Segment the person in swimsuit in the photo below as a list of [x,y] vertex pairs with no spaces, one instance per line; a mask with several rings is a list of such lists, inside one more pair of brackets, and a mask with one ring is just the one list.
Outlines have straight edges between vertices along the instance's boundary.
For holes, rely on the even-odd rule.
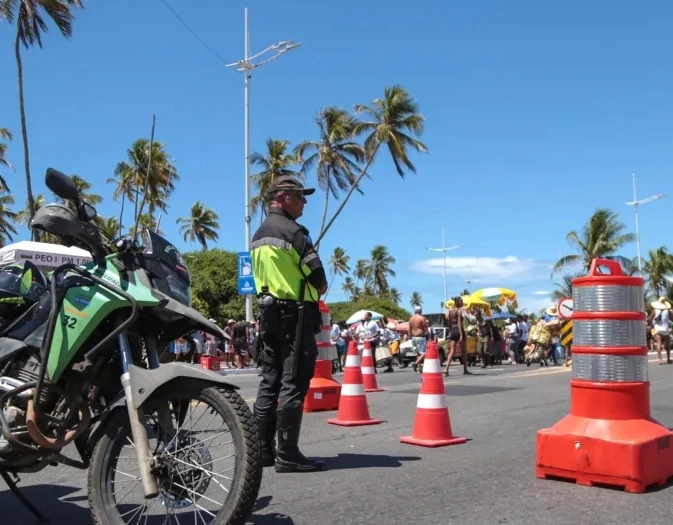
[[[462,311],[463,303],[463,299],[459,296],[454,298],[454,306],[448,310],[445,316],[448,325],[449,353],[447,359],[445,371],[444,375],[448,377],[450,366],[458,344],[463,344],[465,340]],[[464,375],[471,375],[467,368],[467,357],[465,349],[463,348],[462,355],[462,359],[464,370]]]
[[414,315],[409,319],[409,324],[412,341],[418,350],[418,357],[412,366],[415,372],[418,372],[418,365],[424,360],[426,351],[427,335],[429,324],[426,318],[422,314],[422,309],[420,306],[416,306],[414,310]]

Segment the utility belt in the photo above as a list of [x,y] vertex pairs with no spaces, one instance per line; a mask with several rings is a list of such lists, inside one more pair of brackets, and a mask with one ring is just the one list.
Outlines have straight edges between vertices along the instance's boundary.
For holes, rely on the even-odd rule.
[[[293,300],[279,299],[268,293],[263,293],[258,295],[258,302],[260,317],[260,332],[266,332],[279,333],[284,330],[293,327],[298,319],[299,306],[300,302]],[[305,317],[304,322],[308,326],[312,326],[314,333],[320,333],[322,326],[322,318],[317,303],[305,301],[303,304]]]

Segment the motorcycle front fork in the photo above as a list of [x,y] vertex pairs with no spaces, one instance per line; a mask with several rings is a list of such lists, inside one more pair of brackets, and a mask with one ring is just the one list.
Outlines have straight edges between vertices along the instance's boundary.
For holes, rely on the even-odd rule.
[[[131,345],[127,334],[123,333],[118,336],[118,345],[122,362],[122,372],[121,381],[124,389],[134,447],[139,465],[141,482],[145,498],[152,498],[158,495],[159,490],[156,478],[152,472],[154,457],[150,449],[149,440],[143,407],[134,408],[134,390],[130,380],[129,366],[133,364]],[[159,367],[158,355],[154,341],[146,341],[149,368],[154,369]],[[160,426],[168,433],[172,433],[172,421],[168,407],[159,411]]]

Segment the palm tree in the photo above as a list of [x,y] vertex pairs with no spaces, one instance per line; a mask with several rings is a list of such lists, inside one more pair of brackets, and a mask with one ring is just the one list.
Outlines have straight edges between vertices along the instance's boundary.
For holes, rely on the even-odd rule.
[[655,250],[649,250],[649,258],[644,265],[644,271],[650,286],[657,297],[661,296],[669,284],[665,276],[673,273],[673,255],[669,253],[665,247],[661,246]]
[[320,231],[324,229],[329,202],[330,194],[337,200],[339,193],[351,187],[355,181],[356,175],[359,171],[358,164],[364,161],[365,157],[364,149],[352,139],[358,121],[344,109],[332,106],[322,110],[315,119],[319,132],[319,141],[305,141],[299,144],[295,150],[297,157],[302,163],[301,171],[304,175],[316,165],[318,185],[325,192],[325,200]]
[[146,231],[150,230],[161,235],[163,232],[157,228],[157,219],[153,217],[148,213],[144,213],[139,216],[138,223],[138,231],[143,235],[143,239],[146,243],[148,239],[146,235]]
[[372,292],[374,294],[384,295],[389,289],[387,277],[396,275],[391,266],[396,262],[394,257],[390,255],[386,247],[381,245],[373,247],[371,254],[371,259],[366,264],[367,274],[371,276]]
[[345,274],[351,271],[349,264],[350,256],[346,255],[345,250],[340,247],[336,247],[328,262],[332,275],[326,296],[331,288],[331,287],[336,276]]
[[12,241],[17,232],[14,225],[17,221],[17,213],[11,210],[10,208],[15,202],[14,198],[6,187],[0,188],[0,247],[4,247],[7,243]]
[[347,301],[355,295],[356,287],[355,283],[352,278],[348,276],[344,280],[342,285],[342,289],[346,294]]
[[427,147],[414,137],[422,134],[424,126],[424,118],[418,112],[417,105],[404,88],[400,86],[385,87],[384,99],[373,99],[372,106],[360,105],[355,106],[356,113],[367,116],[370,120],[357,123],[354,135],[367,134],[364,143],[364,148],[368,161],[348,191],[338,209],[320,233],[316,241],[317,246],[340,213],[376,158],[381,147],[386,146],[399,176],[404,178],[406,169],[415,173],[415,167],[409,158],[408,147],[420,152],[427,152]]
[[[31,217],[28,203],[26,201],[25,207],[17,212],[16,219],[17,223],[26,227],[30,222]],[[40,209],[44,205],[46,200],[44,195],[40,194],[35,197],[34,202],[36,211]]]
[[34,214],[36,209],[32,191],[24,95],[23,72],[23,67],[21,55],[21,43],[27,49],[37,44],[42,49],[42,42],[41,37],[48,27],[46,19],[51,19],[64,38],[70,38],[72,34],[72,22],[74,17],[71,11],[72,7],[83,8],[81,0],[0,0],[0,18],[6,18],[10,23],[16,19],[17,25],[14,50],[17,64],[19,103],[24,154],[24,165],[26,180],[27,203],[30,219]]
[[401,292],[397,289],[393,287],[393,288],[388,289],[384,296],[387,299],[398,304],[402,300],[402,296]]
[[572,281],[576,278],[584,276],[580,273],[575,274],[568,274],[563,276],[561,282],[555,283],[556,288],[552,291],[551,298],[554,301],[559,301],[565,298],[572,298]]
[[183,239],[192,242],[198,241],[201,245],[203,250],[207,250],[207,241],[216,241],[219,237],[217,231],[219,228],[218,215],[211,209],[207,207],[198,200],[191,208],[190,217],[184,218],[178,218],[176,222],[181,225],[180,231],[183,235]]
[[109,217],[97,216],[94,220],[94,222],[98,228],[102,231],[103,235],[109,239],[117,239],[119,235],[119,222],[115,216]]
[[118,201],[121,197],[121,205],[118,223],[119,225],[119,230],[117,235],[121,235],[123,224],[123,219],[125,204],[126,201],[131,202],[135,202],[135,186],[134,182],[135,176],[133,172],[129,170],[121,171],[120,162],[115,169],[115,177],[106,179],[106,183],[111,184],[116,184],[115,190],[113,192],[113,200]]
[[[102,197],[96,194],[88,193],[92,186],[93,185],[78,175],[73,175],[71,176],[82,201],[94,206],[98,205],[102,201]],[[62,203],[67,207],[75,211],[74,203],[70,201],[65,201],[62,199],[57,197],[57,201]],[[35,210],[39,209],[37,206]]]
[[567,233],[567,241],[576,248],[578,253],[564,256],[557,261],[553,269],[552,274],[571,264],[580,263],[587,273],[594,258],[603,258],[614,254],[626,244],[635,241],[635,235],[628,233],[623,233],[626,227],[618,219],[618,214],[608,209],[598,209],[591,217],[583,229],[581,235],[574,231]]
[[[12,140],[12,134],[8,129],[4,128],[0,128],[0,166],[3,166],[9,169],[13,170],[13,166],[11,164],[6,158],[7,145],[1,141],[6,141],[8,142]],[[0,172],[0,189],[5,189],[9,190],[9,188],[5,178],[4,178]]]
[[[52,243],[59,244],[60,240],[58,237],[45,231],[33,230],[32,233],[32,239],[37,242]],[[29,225],[31,218],[28,205],[26,201],[24,208],[17,212],[15,219],[16,223],[20,225],[27,226]],[[35,209],[36,211],[46,204],[45,195],[39,194],[34,199]]]
[[268,191],[271,184],[277,177],[287,175],[296,177],[303,180],[303,174],[291,167],[298,164],[299,160],[295,154],[288,152],[290,143],[289,141],[270,138],[267,138],[266,143],[267,150],[265,155],[258,153],[253,153],[250,157],[250,164],[262,166],[262,171],[252,175],[251,178],[256,185],[259,193],[250,199],[251,213],[254,214],[261,206],[261,216],[265,216],[265,209],[268,198]]
[[421,307],[423,303],[422,295],[419,292],[415,291],[411,294],[410,300],[410,304],[412,308],[412,309],[416,307]]
[[356,265],[353,271],[353,276],[356,278],[355,285],[357,287],[361,279],[363,282],[363,287],[367,287],[369,280],[369,275],[367,267],[367,259],[360,259],[356,261]]
[[[147,211],[152,220],[155,221],[154,212],[158,208],[164,211],[167,207],[168,198],[174,189],[174,182],[180,179],[175,167],[169,161],[170,155],[164,150],[164,145],[158,142],[152,142],[152,147],[150,152],[150,141],[146,139],[137,139],[127,151],[128,161],[119,162],[115,168],[114,173],[115,177],[106,180],[106,182],[118,185],[113,194],[115,201],[122,197],[122,208],[119,222],[123,224],[124,200],[135,203],[134,222],[142,211],[143,203],[148,205]],[[131,235],[135,235],[135,232],[131,231]],[[151,165],[148,171],[151,160]]]

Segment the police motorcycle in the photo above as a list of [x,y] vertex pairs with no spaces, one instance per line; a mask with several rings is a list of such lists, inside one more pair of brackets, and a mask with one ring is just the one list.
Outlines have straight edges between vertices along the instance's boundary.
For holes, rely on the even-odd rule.
[[92,222],[96,215],[95,208],[81,201],[72,178],[50,168],[46,174],[46,185],[59,197],[72,203],[75,211],[56,203],[39,208],[30,227],[58,236],[64,244],[83,247],[91,252],[94,261],[84,265],[65,264],[55,269],[49,280],[29,261],[0,271],[0,314],[5,320],[0,330],[0,475],[10,489],[39,520],[45,518],[17,487],[18,474],[39,472],[49,466],[88,469],[88,503],[94,524],[162,523],[244,524],[251,512],[260,487],[262,472],[257,423],[236,387],[214,372],[180,363],[159,365],[158,354],[169,342],[198,329],[224,339],[227,335],[190,306],[190,274],[177,248],[152,231],[144,249],[133,239],[105,242]]

